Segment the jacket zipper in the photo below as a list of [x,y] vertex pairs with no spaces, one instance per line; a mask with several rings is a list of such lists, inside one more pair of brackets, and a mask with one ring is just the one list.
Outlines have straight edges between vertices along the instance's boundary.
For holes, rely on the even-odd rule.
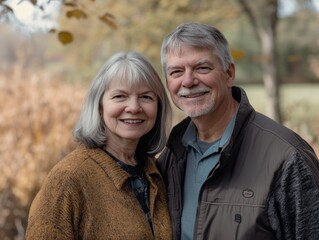
[[235,240],[238,240],[239,226],[241,222],[242,219],[240,218],[242,218],[240,214],[235,214],[234,219],[234,220],[237,224],[238,222],[235,234]]

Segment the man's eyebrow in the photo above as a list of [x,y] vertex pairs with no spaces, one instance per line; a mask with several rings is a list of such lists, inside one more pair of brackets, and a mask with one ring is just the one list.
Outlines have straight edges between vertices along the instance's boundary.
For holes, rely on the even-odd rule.
[[[209,65],[213,65],[213,63],[208,59],[204,59],[199,61],[195,63],[194,63],[193,67],[195,67],[201,65],[207,64]],[[179,66],[177,66],[171,65],[173,66],[169,66],[168,65],[167,70],[171,70],[183,68]]]
[[168,66],[167,69],[168,70],[181,68],[182,67],[176,66]]
[[206,64],[213,65],[213,64],[210,60],[204,59],[205,60],[201,60],[195,64],[195,66],[198,65]]

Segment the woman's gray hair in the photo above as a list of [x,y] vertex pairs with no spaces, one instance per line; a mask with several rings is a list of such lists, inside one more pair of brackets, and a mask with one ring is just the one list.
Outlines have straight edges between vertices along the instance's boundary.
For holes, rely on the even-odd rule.
[[84,102],[83,108],[78,121],[73,131],[73,135],[78,142],[82,143],[91,148],[96,147],[101,147],[105,146],[107,139],[103,117],[101,115],[102,108],[101,101],[104,93],[108,88],[112,81],[119,81],[127,85],[131,88],[143,84],[152,90],[158,96],[158,109],[155,124],[151,130],[140,139],[138,146],[139,150],[141,149],[149,154],[155,154],[159,152],[164,148],[171,125],[172,109],[166,92],[162,82],[158,74],[150,62],[142,55],[136,52],[129,52],[127,53],[122,52],[113,54],[103,66],[91,84]]
[[161,61],[164,74],[165,78],[167,77],[167,69],[166,56],[168,52],[175,52],[180,53],[183,46],[188,46],[193,47],[199,49],[206,49],[215,53],[215,54],[220,60],[224,70],[225,71],[229,69],[230,64],[234,63],[234,62],[229,49],[228,42],[222,33],[216,28],[205,24],[195,23],[184,23],[180,25],[163,40],[161,51]]

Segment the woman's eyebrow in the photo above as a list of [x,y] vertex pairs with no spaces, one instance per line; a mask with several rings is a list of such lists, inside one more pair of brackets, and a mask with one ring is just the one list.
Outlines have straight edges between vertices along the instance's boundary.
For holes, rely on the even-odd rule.
[[154,91],[150,90],[145,91],[138,94],[151,94],[156,95]]

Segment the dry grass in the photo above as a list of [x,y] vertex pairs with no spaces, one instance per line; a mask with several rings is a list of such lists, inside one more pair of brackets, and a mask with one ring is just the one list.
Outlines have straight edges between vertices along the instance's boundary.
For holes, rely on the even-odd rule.
[[50,168],[68,152],[75,146],[71,136],[71,132],[81,107],[84,91],[80,86],[73,86],[63,83],[58,79],[51,80],[39,72],[28,75],[17,68],[10,74],[6,76],[0,76],[0,109],[1,113],[0,118],[0,154],[1,158],[0,165],[0,239],[23,239],[28,211],[31,202],[34,196]]

